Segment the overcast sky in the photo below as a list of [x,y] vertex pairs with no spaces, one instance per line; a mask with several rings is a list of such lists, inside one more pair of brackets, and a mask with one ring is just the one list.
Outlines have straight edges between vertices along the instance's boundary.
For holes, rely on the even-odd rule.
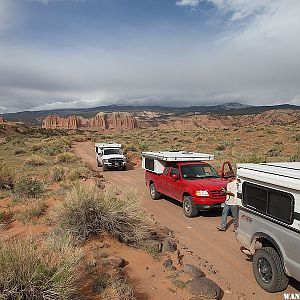
[[300,0],[0,0],[0,113],[34,109],[46,109],[70,107],[90,107],[99,105],[116,104],[148,105],[153,104],[174,106],[203,105],[231,102],[261,105],[287,103],[300,105]]

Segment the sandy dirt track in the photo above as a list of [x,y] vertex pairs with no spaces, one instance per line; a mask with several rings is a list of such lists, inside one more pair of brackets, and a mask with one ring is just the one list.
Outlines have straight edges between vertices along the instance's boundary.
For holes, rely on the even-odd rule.
[[[196,256],[200,257],[202,262],[207,261],[202,268],[208,277],[212,279],[218,283],[224,291],[224,299],[237,299],[244,296],[247,299],[284,299],[283,293],[271,294],[264,292],[258,285],[255,280],[252,270],[252,264],[240,250],[240,245],[236,239],[231,226],[226,232],[218,232],[215,228],[219,225],[220,219],[220,213],[200,213],[198,217],[191,219],[185,217],[182,211],[181,205],[169,200],[163,199],[155,201],[151,200],[144,179],[144,172],[138,167],[125,171],[108,171],[102,174],[111,183],[122,189],[134,189],[139,193],[142,207],[149,213],[163,226],[170,228],[174,233],[175,237],[179,240],[180,244],[185,246]],[[102,171],[96,164],[94,149],[92,142],[74,143],[74,151],[79,157],[95,171]],[[288,293],[299,293],[299,284],[293,280],[285,292]]]

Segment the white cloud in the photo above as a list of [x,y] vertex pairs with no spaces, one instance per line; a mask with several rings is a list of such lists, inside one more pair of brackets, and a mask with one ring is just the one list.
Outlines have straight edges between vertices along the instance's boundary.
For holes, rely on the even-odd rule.
[[177,0],[176,3],[176,5],[181,6],[186,6],[195,7],[199,5],[200,1],[201,0]]
[[186,31],[173,33],[174,39],[169,36],[160,36],[157,31],[148,34],[134,35],[126,41],[126,46],[116,42],[119,46],[106,52],[101,45],[85,46],[54,50],[50,48],[43,50],[34,45],[26,45],[20,42],[15,45],[9,44],[2,40],[0,46],[0,105],[11,111],[34,108],[38,109],[60,107],[71,107],[92,106],[115,103],[168,105],[179,106],[220,103],[235,101],[250,104],[271,104],[289,102],[300,106],[300,41],[299,37],[300,27],[300,0],[251,0],[209,0],[222,12],[230,15],[228,21],[238,25],[241,19],[248,20],[241,26],[233,26],[234,30],[227,29],[213,39],[204,40],[195,34],[189,35]]

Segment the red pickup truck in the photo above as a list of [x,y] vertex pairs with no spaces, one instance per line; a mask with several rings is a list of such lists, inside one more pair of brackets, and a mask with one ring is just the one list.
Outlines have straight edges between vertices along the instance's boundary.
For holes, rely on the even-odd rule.
[[224,162],[220,176],[218,173],[209,163],[202,161],[166,161],[163,165],[163,171],[160,173],[145,168],[146,170],[145,176],[146,184],[149,188],[151,199],[159,199],[163,194],[184,203],[183,205],[184,214],[188,217],[193,217],[197,215],[199,210],[209,210],[215,208],[220,208],[225,200],[225,196],[221,189],[226,187],[228,180],[228,178],[234,176],[234,173],[231,164],[228,162]]

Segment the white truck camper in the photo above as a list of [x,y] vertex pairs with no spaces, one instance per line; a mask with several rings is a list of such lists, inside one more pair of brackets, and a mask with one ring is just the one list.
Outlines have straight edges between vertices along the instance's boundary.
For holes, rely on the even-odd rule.
[[165,166],[167,162],[178,162],[199,161],[207,161],[214,160],[214,155],[208,154],[191,152],[183,151],[160,151],[158,152],[142,152],[142,169],[158,174],[162,174]]
[[95,147],[97,166],[103,168],[103,172],[109,169],[117,169],[126,170],[126,167],[127,163],[125,155],[123,153],[121,148],[122,148],[121,144],[109,143],[95,143]]
[[237,232],[237,239],[245,248],[246,252],[253,256],[253,271],[258,284],[264,289],[269,292],[277,292],[286,289],[290,277],[300,281],[300,162],[292,162],[288,163],[237,164],[237,175],[241,182],[238,195],[242,203],[239,212],[239,226]]

